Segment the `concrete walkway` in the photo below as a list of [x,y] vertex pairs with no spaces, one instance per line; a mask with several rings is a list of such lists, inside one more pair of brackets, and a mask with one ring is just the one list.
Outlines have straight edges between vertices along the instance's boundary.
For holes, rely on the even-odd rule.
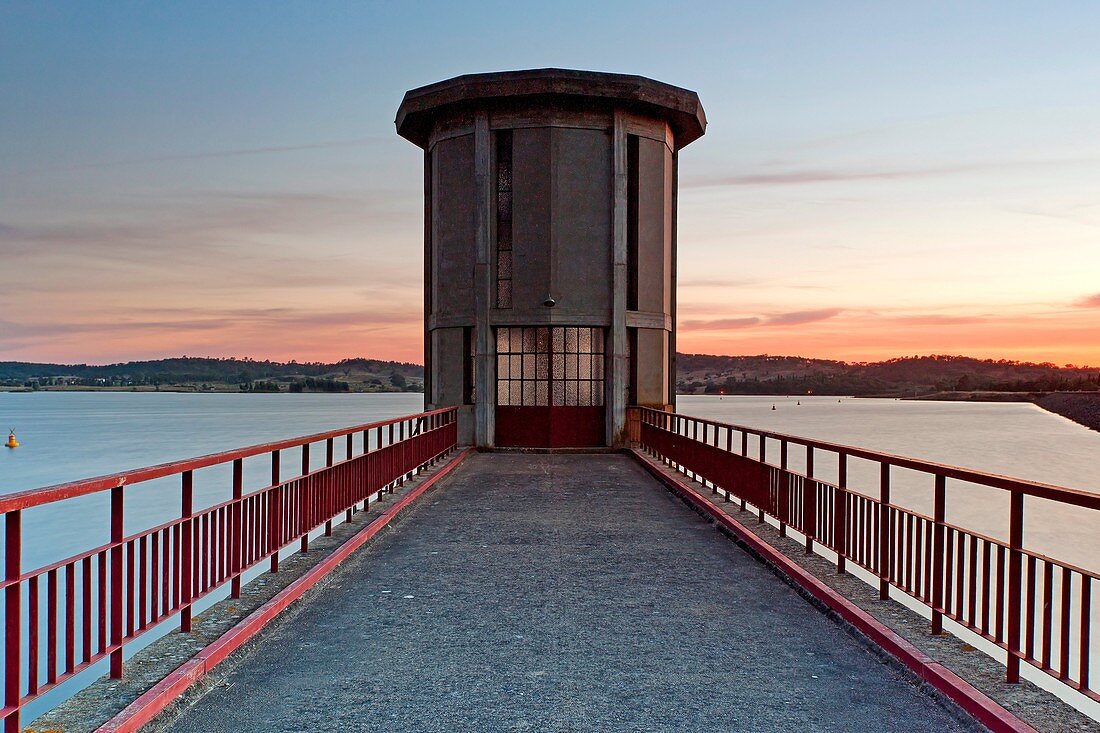
[[957,731],[972,729],[888,663],[883,662],[711,526],[673,498],[628,457],[617,455],[552,455],[481,454],[469,459],[392,532],[352,559],[292,617],[272,627],[248,656],[170,727],[175,731],[557,731]]

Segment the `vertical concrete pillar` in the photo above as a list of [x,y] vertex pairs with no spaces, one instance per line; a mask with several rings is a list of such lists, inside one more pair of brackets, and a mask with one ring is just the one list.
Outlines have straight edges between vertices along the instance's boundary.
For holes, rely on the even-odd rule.
[[621,445],[626,423],[626,398],[628,374],[626,327],[627,288],[628,210],[627,192],[628,184],[626,126],[622,110],[616,110],[613,117],[613,219],[612,270],[613,274],[612,313],[610,335],[609,374],[606,402],[607,408],[607,437],[609,445]]
[[474,121],[476,208],[476,256],[474,276],[476,325],[475,381],[478,398],[475,404],[475,444],[482,447],[492,447],[494,442],[495,371],[496,366],[495,341],[492,337],[489,315],[494,295],[494,281],[491,250],[493,217],[492,149],[488,112],[478,112]]

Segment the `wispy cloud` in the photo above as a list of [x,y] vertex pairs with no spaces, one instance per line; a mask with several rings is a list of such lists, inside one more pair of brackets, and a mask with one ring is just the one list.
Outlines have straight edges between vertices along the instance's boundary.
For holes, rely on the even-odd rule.
[[782,325],[798,325],[826,320],[833,318],[841,313],[843,309],[835,308],[823,309],[799,311],[780,314],[771,317],[767,319],[767,324]]
[[799,325],[826,320],[833,318],[842,313],[843,309],[831,308],[824,309],[789,312],[760,317],[721,318],[713,319],[693,319],[684,321],[680,325],[682,329],[698,331],[706,330],[711,331],[717,331],[750,328],[758,326],[784,326]]
[[681,182],[682,188],[736,187],[741,186],[778,186],[844,182],[875,181],[896,181],[945,176],[1014,168],[1046,167],[1060,165],[1072,165],[1084,163],[1095,164],[1093,160],[1027,160],[1021,161],[991,161],[968,163],[959,163],[922,167],[886,167],[862,169],[850,168],[830,168],[779,170],[764,170],[731,176],[690,179]]
[[902,324],[912,326],[920,326],[925,325],[938,326],[968,325],[986,322],[987,318],[983,316],[957,316],[937,314],[913,314],[915,315],[898,316],[892,319]]
[[679,280],[677,283],[678,287],[691,288],[697,287],[706,288],[721,288],[744,287],[760,284],[760,281],[755,279],[690,279],[686,280]]
[[1100,292],[1092,295],[1082,298],[1075,303],[1076,306],[1082,308],[1100,308]]
[[743,318],[701,319],[693,319],[685,321],[680,324],[681,328],[689,330],[729,330],[752,327],[761,323],[763,319],[756,317],[747,317]]
[[195,161],[246,157],[315,150],[336,149],[363,146],[388,141],[390,137],[379,135],[352,139],[288,145],[242,148],[186,153],[171,153],[158,156],[137,157],[110,161],[98,161],[80,164],[47,168],[24,169],[14,172],[25,174],[110,168],[127,166],[179,161]]

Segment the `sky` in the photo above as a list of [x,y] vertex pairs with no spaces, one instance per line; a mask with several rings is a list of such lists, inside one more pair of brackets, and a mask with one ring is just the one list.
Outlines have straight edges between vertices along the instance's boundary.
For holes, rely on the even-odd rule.
[[322,360],[361,356],[418,361],[422,358],[422,153],[394,133],[393,118],[405,90],[464,73],[551,66],[639,74],[698,91],[709,119],[707,135],[680,153],[678,347],[690,353],[795,355],[861,361],[929,353],[1100,365],[1100,2],[763,2],[679,3],[51,2],[0,1],[0,360],[104,363],[177,355]]

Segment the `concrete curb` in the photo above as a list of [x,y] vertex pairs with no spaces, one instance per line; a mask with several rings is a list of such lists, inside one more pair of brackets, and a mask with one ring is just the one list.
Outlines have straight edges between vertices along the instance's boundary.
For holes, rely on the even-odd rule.
[[1015,716],[950,670],[930,657],[863,610],[793,562],[759,537],[747,531],[714,504],[687,484],[668,475],[648,457],[635,448],[628,452],[651,474],[675,494],[721,526],[762,559],[815,599],[837,614],[861,633],[951,700],[967,713],[995,733],[1038,733],[1035,729]]
[[95,733],[130,733],[138,730],[209,673],[233,652],[255,636],[269,623],[386,526],[414,501],[448,474],[474,451],[465,448],[425,481],[382,512],[378,517],[348,540],[321,562],[285,588],[222,636],[202,650],[97,729]]

